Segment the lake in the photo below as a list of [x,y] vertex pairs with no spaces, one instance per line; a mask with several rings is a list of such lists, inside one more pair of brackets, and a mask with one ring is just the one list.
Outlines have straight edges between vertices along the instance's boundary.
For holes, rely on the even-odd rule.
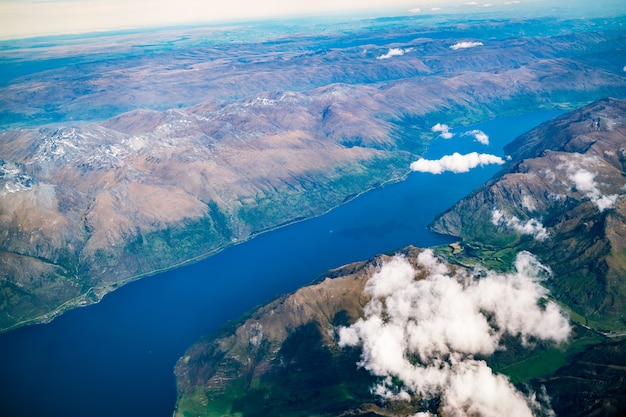
[[[367,193],[324,215],[263,234],[249,241],[229,248],[201,262],[146,278],[129,284],[108,295],[98,304],[68,312],[48,324],[24,327],[0,336],[0,415],[15,417],[47,416],[170,417],[177,399],[173,366],[190,345],[203,335],[215,331],[227,321],[235,319],[253,307],[311,282],[326,270],[411,244],[422,247],[452,242],[451,238],[426,231],[426,226],[439,214],[487,180],[501,168],[496,164],[461,174],[446,173],[439,175],[412,173],[406,180]],[[433,159],[456,151],[463,153],[475,151],[502,155],[502,147],[520,134],[562,112],[545,111],[518,116],[505,117],[451,131],[459,134],[448,140],[439,138],[431,143],[426,157]],[[486,146],[461,133],[473,129],[482,130],[490,136],[490,144]]]

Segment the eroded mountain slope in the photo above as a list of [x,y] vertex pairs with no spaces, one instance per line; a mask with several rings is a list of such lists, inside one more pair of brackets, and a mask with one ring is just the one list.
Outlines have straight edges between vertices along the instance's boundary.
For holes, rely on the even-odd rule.
[[467,253],[478,253],[470,245],[476,243],[497,251],[527,249],[536,254],[553,269],[554,277],[549,283],[556,296],[584,317],[587,322],[605,329],[625,328],[626,298],[626,104],[625,100],[607,99],[597,102],[544,124],[519,137],[505,149],[513,159],[500,175],[440,216],[432,225],[433,230],[462,237],[469,244]]

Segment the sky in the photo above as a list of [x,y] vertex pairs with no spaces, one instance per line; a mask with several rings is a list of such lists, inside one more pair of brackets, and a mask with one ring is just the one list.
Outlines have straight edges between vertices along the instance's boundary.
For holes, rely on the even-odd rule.
[[410,9],[416,7],[416,1],[406,0],[326,0],[304,1],[282,0],[121,0],[0,0],[0,38],[24,37],[49,34],[74,33],[191,23],[231,21],[261,18],[359,10],[363,11],[382,8]]
[[198,23],[227,22],[274,17],[317,15],[348,12],[363,13],[380,11],[383,16],[385,10],[392,14],[409,13],[440,12],[448,8],[477,8],[509,4],[530,3],[542,0],[494,0],[489,3],[485,2],[454,0],[326,0],[304,1],[282,0],[83,0],[0,0],[0,39],[22,38],[36,36],[92,32]]
[[454,12],[458,13],[502,7],[511,8],[527,8],[526,12],[538,8],[549,8],[555,5],[561,8],[583,8],[596,12],[608,8],[626,12],[623,0],[570,0],[566,2],[555,0],[485,0],[481,1],[457,0],[324,0],[306,1],[284,0],[0,0],[0,39],[9,39],[48,35],[69,34],[205,23],[233,22],[265,18],[354,13],[358,16],[369,14],[381,16],[388,15]]

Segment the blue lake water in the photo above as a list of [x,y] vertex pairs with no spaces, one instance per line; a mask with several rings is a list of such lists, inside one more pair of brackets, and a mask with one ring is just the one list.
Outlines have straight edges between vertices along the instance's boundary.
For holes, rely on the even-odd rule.
[[[227,249],[201,262],[133,282],[106,296],[99,304],[71,311],[48,324],[25,327],[0,336],[0,416],[15,417],[45,416],[170,417],[177,399],[173,369],[177,360],[193,342],[253,307],[308,283],[329,269],[410,244],[423,247],[451,242],[451,238],[428,232],[425,227],[440,213],[491,177],[501,168],[493,165],[461,174],[446,173],[439,175],[412,173],[406,180],[368,193],[320,217],[295,224],[261,235],[247,242]],[[426,157],[434,159],[456,151],[463,153],[475,151],[502,155],[502,147],[523,132],[561,113],[547,111],[518,116],[506,117],[451,131],[459,133],[478,128],[490,136],[491,143],[487,146],[478,143],[471,137],[458,134],[451,140],[438,139],[432,142]]]

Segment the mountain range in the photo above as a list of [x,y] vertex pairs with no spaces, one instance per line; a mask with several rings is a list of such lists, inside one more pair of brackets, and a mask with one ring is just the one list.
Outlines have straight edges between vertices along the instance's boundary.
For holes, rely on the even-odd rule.
[[[0,86],[0,106],[3,123],[0,138],[0,331],[51,319],[68,309],[97,302],[106,294],[129,281],[206,257],[222,249],[279,226],[319,215],[362,193],[408,176],[410,162],[423,153],[429,140],[438,135],[430,129],[439,122],[459,125],[532,110],[571,108],[608,95],[622,97],[626,92],[621,59],[624,55],[619,18],[588,21],[543,19],[492,20],[427,27],[405,16],[344,33],[217,43],[195,35],[177,45],[143,46],[138,54],[136,35],[103,39],[120,48],[90,50],[60,43],[11,48],[3,56],[3,65],[11,77]],[[602,296],[590,295],[599,309]],[[34,47],[39,58],[28,61]]]

